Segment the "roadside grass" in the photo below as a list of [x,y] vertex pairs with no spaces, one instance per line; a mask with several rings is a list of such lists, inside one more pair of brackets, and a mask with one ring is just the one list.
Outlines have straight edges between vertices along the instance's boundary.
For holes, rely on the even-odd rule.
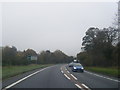
[[0,66],[0,83],[2,80],[2,66]]
[[86,70],[94,72],[103,74],[115,77],[119,77],[120,79],[120,70],[116,67],[105,67],[107,68],[103,67],[85,67],[85,71]]
[[8,66],[2,67],[2,78],[3,80],[11,77],[19,74],[24,73],[28,71],[35,70],[36,69],[43,68],[53,65],[51,64],[39,65],[33,64],[32,65],[20,66]]

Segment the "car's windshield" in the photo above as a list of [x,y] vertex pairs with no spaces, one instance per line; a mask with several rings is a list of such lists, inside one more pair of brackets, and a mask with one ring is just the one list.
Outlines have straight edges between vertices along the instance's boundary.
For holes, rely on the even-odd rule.
[[77,64],[74,64],[74,66],[83,66],[79,63],[75,63]]

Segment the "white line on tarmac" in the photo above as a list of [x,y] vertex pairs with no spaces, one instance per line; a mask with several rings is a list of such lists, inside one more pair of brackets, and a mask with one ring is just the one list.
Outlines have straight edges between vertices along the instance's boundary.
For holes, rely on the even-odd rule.
[[72,77],[76,80],[78,79],[73,75],[71,74]]
[[65,66],[65,70],[68,70],[66,68]]
[[[33,73],[9,85],[3,89],[7,89],[13,87],[15,85],[21,82],[24,80],[48,68],[50,68],[50,67],[46,67],[46,68],[40,70]],[[52,67],[52,66],[51,66]]]
[[62,67],[60,68],[61,70],[62,72]]
[[99,77],[100,77],[110,80],[118,82],[120,82],[119,80],[117,80],[106,77],[96,74],[86,71],[85,72]]
[[62,73],[64,72],[62,71],[61,71]]
[[70,80],[70,79],[65,73],[64,75],[65,77]]
[[81,89],[82,87],[77,84],[75,84],[77,87]]
[[88,89],[88,87],[84,84],[82,84],[84,87]]
[[71,73],[69,71],[66,72]]

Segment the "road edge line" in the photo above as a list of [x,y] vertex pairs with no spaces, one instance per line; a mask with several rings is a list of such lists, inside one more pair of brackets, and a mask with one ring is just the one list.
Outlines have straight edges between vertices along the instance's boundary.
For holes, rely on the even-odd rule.
[[15,82],[3,88],[2,90],[5,90],[12,87],[21,82],[34,75],[48,68],[52,67],[54,66],[49,66],[51,67],[47,67],[37,71],[31,74],[30,74],[19,80],[18,80]]
[[114,79],[107,77],[94,73],[88,72],[90,71],[85,71],[85,72],[99,77],[103,78],[117,82],[120,82],[119,80]]

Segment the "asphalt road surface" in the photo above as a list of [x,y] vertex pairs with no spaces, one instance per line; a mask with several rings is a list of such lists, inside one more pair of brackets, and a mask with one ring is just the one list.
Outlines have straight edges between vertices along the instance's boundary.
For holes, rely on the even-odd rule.
[[110,77],[106,76],[93,73],[86,71],[84,73],[72,72],[70,68],[66,65],[53,65],[55,66],[46,67],[48,68],[41,69],[25,75],[19,78],[18,77],[20,76],[13,78],[12,78],[4,82],[3,83],[3,89],[8,88],[79,88],[87,90],[95,88],[108,88],[119,89],[119,85],[120,81],[115,78]]

